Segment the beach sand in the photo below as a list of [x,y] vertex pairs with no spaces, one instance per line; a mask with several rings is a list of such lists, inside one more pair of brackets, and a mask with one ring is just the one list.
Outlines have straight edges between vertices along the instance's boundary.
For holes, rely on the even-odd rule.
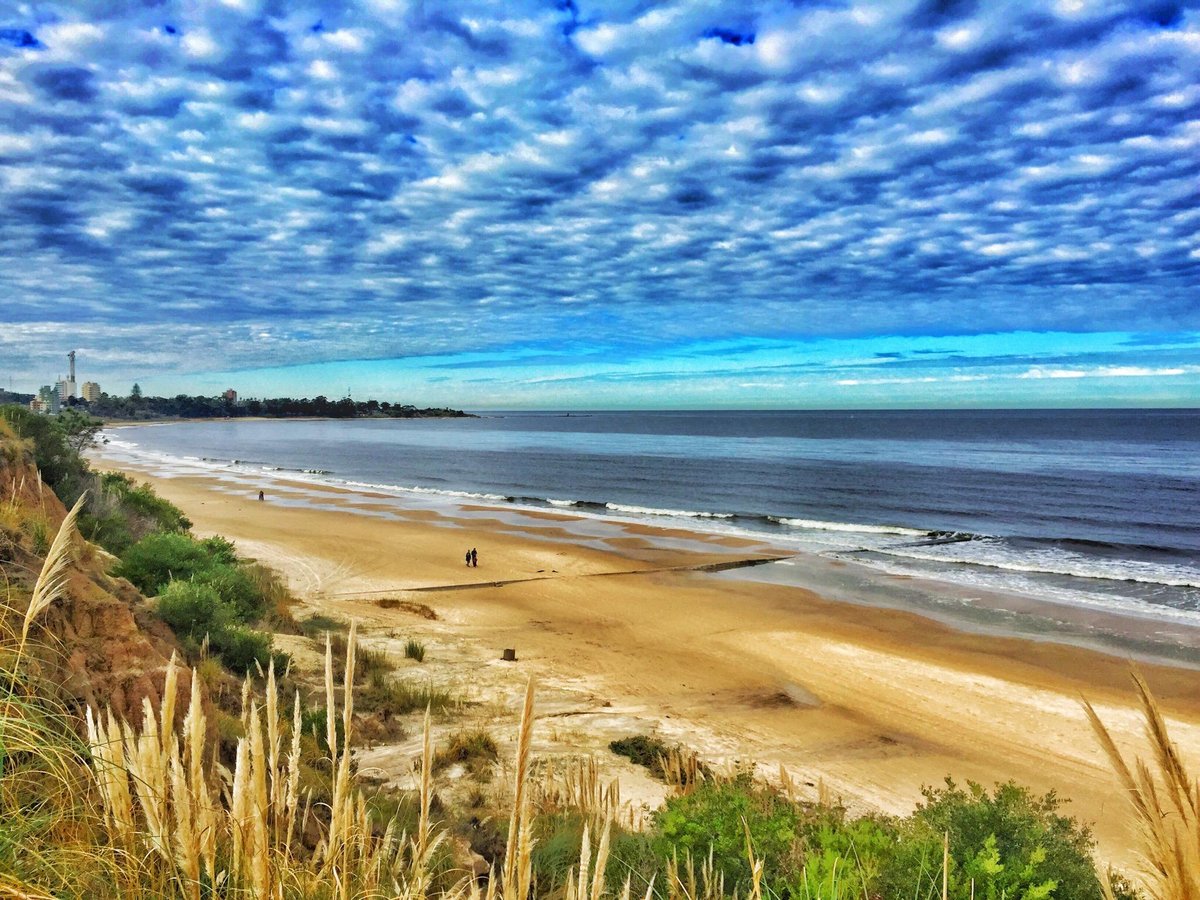
[[[311,609],[360,620],[370,641],[418,635],[454,656],[456,676],[515,719],[511,702],[531,674],[547,692],[542,729],[574,729],[573,747],[596,750],[631,726],[652,727],[719,763],[754,761],[766,775],[782,766],[814,797],[821,786],[856,810],[911,811],[923,785],[939,785],[946,776],[989,784],[1010,779],[1072,799],[1065,811],[1094,825],[1102,858],[1128,869],[1137,861],[1133,820],[1081,712],[1080,698],[1091,700],[1123,749],[1143,748],[1126,660],[1078,647],[965,633],[910,613],[828,601],[805,590],[679,569],[756,555],[738,544],[632,525],[614,547],[572,538],[569,515],[489,516],[484,509],[460,518],[421,510],[385,519],[370,495],[321,488],[322,509],[287,505],[199,477],[155,478],[121,463],[185,511],[200,534],[223,533],[248,553],[278,568]],[[1200,769],[1200,676],[1193,670],[1143,665],[1186,759]],[[435,623],[374,604],[382,596],[426,604],[438,614]],[[383,771],[411,763],[403,752],[384,749],[365,752],[363,762]],[[464,551],[479,548],[479,568],[464,566]],[[498,663],[501,649],[517,648],[517,664]]]

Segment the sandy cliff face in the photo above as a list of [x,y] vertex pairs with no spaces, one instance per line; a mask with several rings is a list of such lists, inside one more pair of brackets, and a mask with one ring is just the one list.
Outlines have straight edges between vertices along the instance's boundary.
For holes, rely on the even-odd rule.
[[[39,616],[31,633],[33,664],[46,683],[59,686],[59,700],[81,712],[85,706],[111,710],[131,722],[141,722],[143,699],[149,699],[155,711],[159,708],[167,663],[177,645],[169,629],[150,614],[146,600],[129,582],[105,574],[113,560],[109,555],[77,535],[64,594]],[[7,590],[7,614],[17,631],[44,560],[45,549],[68,513],[53,491],[41,484],[30,453],[19,443],[0,433],[0,576],[0,601]],[[177,706],[181,718],[190,687],[188,671],[183,671],[179,680],[180,695]]]

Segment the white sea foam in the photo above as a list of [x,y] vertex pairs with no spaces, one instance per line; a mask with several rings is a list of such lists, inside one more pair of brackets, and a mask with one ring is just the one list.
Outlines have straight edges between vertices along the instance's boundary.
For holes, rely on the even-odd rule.
[[1200,626],[1200,611],[1150,602],[1134,597],[1120,595],[1101,590],[1085,590],[1064,584],[1052,584],[1032,576],[1040,573],[1007,572],[984,567],[962,566],[943,568],[934,573],[906,564],[908,560],[902,556],[866,558],[855,555],[854,562],[891,574],[931,579],[972,589],[1016,594],[1035,598],[1040,601],[1147,619],[1184,624],[1195,627]]
[[563,507],[561,508],[573,507],[577,505],[577,501],[551,498],[547,498],[548,503],[556,507]]
[[732,513],[719,513],[698,511],[653,508],[608,502],[605,507],[616,512],[628,513],[640,515],[661,516],[684,518],[717,519],[730,519],[734,517]]
[[1028,574],[1057,575],[1101,580],[1134,582],[1186,588],[1200,588],[1200,570],[1188,565],[1084,555],[1060,548],[1015,548],[1000,539],[979,538],[968,541],[938,545],[907,547],[879,547],[875,551],[887,555],[944,564],[968,565]]
[[832,522],[799,518],[767,516],[769,520],[784,526],[822,531],[827,531],[870,534],[881,534],[924,537],[929,532],[897,526]]

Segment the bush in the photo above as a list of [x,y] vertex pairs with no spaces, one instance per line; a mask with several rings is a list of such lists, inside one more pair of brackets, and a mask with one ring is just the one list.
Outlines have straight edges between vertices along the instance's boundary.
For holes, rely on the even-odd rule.
[[188,531],[192,524],[178,507],[156,494],[149,484],[136,484],[132,478],[122,473],[108,472],[98,476],[98,491],[111,495],[119,504],[122,512],[126,518],[136,517],[143,520],[143,531],[157,530],[182,533]]
[[129,548],[113,571],[114,574],[128,579],[145,594],[152,596],[158,594],[171,579],[186,580],[212,565],[210,557],[202,545],[186,535],[160,532],[148,535]]
[[951,898],[970,898],[974,881],[974,896],[1051,897],[1066,900],[1099,900],[1103,895],[1091,853],[1094,843],[1089,829],[1058,813],[1062,801],[1052,792],[1040,797],[1011,782],[997,786],[993,793],[970,781],[965,791],[948,778],[944,788],[924,788],[924,801],[903,825],[898,846],[883,868],[880,880],[881,891],[886,897],[897,891],[924,898],[940,897],[943,835],[949,833]]
[[202,581],[214,589],[230,608],[235,620],[242,623],[251,623],[260,621],[266,612],[265,600],[256,584],[240,566],[221,563],[203,569],[193,576],[196,580]]
[[209,585],[193,581],[171,581],[162,592],[157,602],[157,613],[178,635],[200,642],[206,634],[212,637],[230,627],[233,621],[231,610],[216,591]]
[[724,875],[726,890],[745,894],[751,883],[751,872],[746,850],[747,828],[756,858],[764,861],[766,886],[778,893],[798,870],[799,838],[802,819],[798,808],[771,790],[755,784],[750,776],[743,774],[728,782],[702,781],[691,793],[669,799],[654,815],[656,853],[664,860],[676,854],[681,861],[688,853],[697,863],[711,851],[715,868]]
[[238,626],[232,626],[210,634],[210,648],[217,653],[228,668],[239,673],[253,672],[260,668],[265,672],[273,663],[279,672],[286,666],[287,658],[285,654],[273,651],[273,640],[270,634]]
[[235,545],[227,539],[219,535],[214,535],[199,541],[213,563],[229,565],[236,565],[238,561]]
[[274,658],[277,669],[282,667],[287,658],[284,654],[273,652],[272,635],[242,627],[235,609],[213,586],[198,580],[170,582],[158,598],[157,614],[182,638],[198,645],[207,635],[210,650],[231,670],[240,674],[268,668]]
[[790,886],[791,896],[824,900],[852,900],[872,896],[881,869],[896,843],[895,827],[887,823],[866,817],[847,822],[839,812],[831,811],[806,829],[804,854],[800,872]]
[[410,639],[406,642],[404,652],[406,658],[414,660],[418,662],[423,662],[425,657],[425,646],[414,639]]
[[661,761],[665,758],[669,750],[668,746],[659,738],[649,735],[636,735],[610,742],[609,749],[615,754],[629,758],[632,763],[646,767],[654,775],[661,778],[664,774]]

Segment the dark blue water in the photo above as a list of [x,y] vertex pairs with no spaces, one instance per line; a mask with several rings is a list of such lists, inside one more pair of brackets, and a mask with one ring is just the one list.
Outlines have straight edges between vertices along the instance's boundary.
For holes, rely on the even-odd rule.
[[961,584],[1045,595],[1050,599],[1174,612],[1200,609],[1200,411],[1195,410],[997,411],[498,413],[475,419],[188,423],[114,431],[115,439],[155,453],[248,471],[317,470],[321,479],[489,499],[530,506],[570,507],[582,513],[627,516],[733,533],[763,534],[796,548],[843,555],[891,572],[937,577]]

